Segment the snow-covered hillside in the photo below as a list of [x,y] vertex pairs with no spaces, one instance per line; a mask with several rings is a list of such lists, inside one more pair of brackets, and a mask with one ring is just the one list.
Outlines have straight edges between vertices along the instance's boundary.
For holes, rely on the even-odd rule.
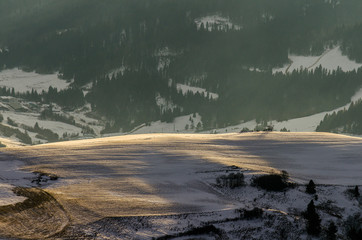
[[[150,239],[167,235],[180,234],[200,227],[212,225],[218,230],[214,234],[221,234],[229,239],[279,239],[282,230],[288,238],[308,239],[306,232],[306,221],[301,215],[313,198],[324,229],[331,220],[337,225],[337,234],[343,236],[348,217],[360,212],[362,200],[354,197],[350,193],[353,186],[362,185],[362,162],[360,158],[362,151],[362,139],[326,133],[276,133],[211,134],[158,134],[136,135],[84,140],[17,148],[6,148],[0,156],[0,164],[9,164],[8,159],[17,159],[20,163],[9,168],[9,172],[4,173],[0,171],[0,184],[8,184],[0,194],[3,202],[18,201],[18,207],[22,206],[22,199],[12,195],[8,188],[9,184],[14,186],[23,185],[24,178],[14,166],[28,172],[39,172],[60,178],[52,184],[41,185],[35,190],[31,188],[24,191],[37,191],[27,197],[31,199],[41,194],[49,194],[48,201],[21,211],[15,207],[8,211],[6,218],[0,218],[0,235],[19,238],[41,233],[35,228],[43,228],[43,238],[53,232],[59,238],[75,238],[96,236],[97,239]],[[253,185],[253,179],[263,174],[276,173],[285,169],[290,175],[290,180],[298,184],[293,187],[280,192],[266,191]],[[224,187],[217,183],[217,178],[231,174],[243,174],[243,185],[235,188]],[[306,194],[304,185],[312,178],[317,185],[315,195]],[[263,213],[254,219],[245,218],[245,210],[260,208]],[[52,222],[39,221],[39,213]],[[28,224],[33,227],[21,228],[21,220]],[[188,238],[201,237],[196,234]],[[6,219],[13,219],[12,225]],[[29,187],[33,184],[28,180]]]

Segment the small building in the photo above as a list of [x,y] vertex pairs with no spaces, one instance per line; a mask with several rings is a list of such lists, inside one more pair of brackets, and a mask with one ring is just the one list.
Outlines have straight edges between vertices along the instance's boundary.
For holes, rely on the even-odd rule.
[[13,110],[18,111],[26,111],[26,110],[23,106],[18,100],[19,99],[13,98],[9,99],[9,102],[7,103],[9,107],[11,107]]

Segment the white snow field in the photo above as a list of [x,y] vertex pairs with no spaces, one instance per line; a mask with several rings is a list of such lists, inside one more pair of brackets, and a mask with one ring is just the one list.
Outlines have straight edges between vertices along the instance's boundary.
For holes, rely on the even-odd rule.
[[361,67],[362,64],[351,60],[347,56],[343,56],[339,46],[336,47],[328,50],[320,56],[305,56],[289,55],[290,63],[281,68],[277,68],[273,69],[273,73],[281,72],[284,73],[290,73],[296,70],[304,69],[313,70],[320,65],[324,68],[331,71],[336,70],[339,66],[343,72],[344,70],[345,72],[355,70]]
[[[328,200],[345,209],[333,208],[345,217],[361,210],[356,201],[349,200],[344,192],[349,186],[362,185],[362,139],[327,133],[303,133],[253,132],[255,133],[230,134],[143,134],[74,141],[23,147],[3,148],[0,161],[9,172],[0,172],[0,179],[13,179],[11,185],[17,186],[15,179],[22,183],[24,177],[17,174],[18,169],[5,167],[11,158],[26,165],[17,165],[23,171],[33,172],[37,171],[56,175],[60,178],[55,184],[45,186],[43,195],[49,194],[52,208],[35,205],[33,211],[25,215],[16,211],[7,215],[13,219],[22,219],[29,224],[33,222],[49,231],[52,225],[45,221],[39,221],[39,211],[43,216],[52,215],[51,220],[57,226],[56,231],[71,235],[68,239],[84,236],[83,234],[97,234],[97,239],[150,239],[155,236],[187,230],[195,226],[203,226],[203,222],[213,221],[219,219],[221,225],[216,225],[235,237],[236,229],[245,229],[241,239],[248,239],[246,234],[254,231],[261,236],[269,231],[275,231],[280,223],[287,224],[294,221],[290,228],[297,234],[303,234],[305,227],[299,216],[313,196],[306,194],[303,186],[279,193],[269,193],[251,186],[250,184],[252,176],[259,173],[269,173],[273,171],[286,170],[294,181],[304,184],[312,179],[317,183],[319,199],[315,204],[328,204]],[[262,220],[234,222],[224,220],[234,218],[238,216],[234,209],[260,207],[272,218],[270,225],[263,225],[268,218]],[[234,190],[215,187],[216,177],[235,171],[243,171],[247,185]],[[0,215],[0,225],[14,231],[11,236],[31,238],[40,232],[30,228],[15,228],[17,221],[12,226]],[[1,191],[2,201],[10,201],[9,185]],[[323,221],[333,219],[330,215],[323,213]],[[55,205],[57,214],[51,212]],[[61,226],[69,226],[61,231]],[[14,201],[22,200],[14,197]],[[260,230],[254,229],[260,225]],[[0,235],[5,233],[0,230]]]
[[48,91],[49,87],[51,86],[60,90],[64,89],[68,87],[70,83],[69,83],[64,80],[59,79],[57,73],[51,74],[47,74],[43,75],[33,72],[25,72],[18,68],[13,68],[15,69],[10,69],[4,70],[0,72],[0,87],[14,88],[15,92],[23,92],[35,90],[39,92],[43,91]]

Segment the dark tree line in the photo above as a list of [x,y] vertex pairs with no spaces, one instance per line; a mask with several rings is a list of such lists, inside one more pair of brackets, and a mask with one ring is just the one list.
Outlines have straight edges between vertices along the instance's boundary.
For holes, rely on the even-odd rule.
[[44,90],[40,93],[33,89],[24,93],[15,92],[14,88],[0,87],[0,96],[10,96],[24,99],[30,101],[40,102],[45,103],[56,103],[64,107],[71,108],[79,107],[84,105],[85,101],[84,95],[81,89],[74,87],[66,88],[68,89],[59,90],[59,92],[57,88],[49,87],[48,91],[44,91]]
[[332,114],[327,114],[317,127],[316,131],[323,132],[349,133],[352,134],[362,134],[362,100],[358,100],[357,102],[352,102],[348,109],[341,110],[337,112],[333,112]]

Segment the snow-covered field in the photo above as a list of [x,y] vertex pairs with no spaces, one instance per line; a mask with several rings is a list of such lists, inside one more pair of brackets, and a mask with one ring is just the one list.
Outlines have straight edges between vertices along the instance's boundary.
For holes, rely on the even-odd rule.
[[81,133],[82,129],[72,125],[61,122],[50,121],[46,120],[41,120],[38,118],[40,114],[33,113],[9,112],[1,112],[5,119],[10,118],[14,120],[15,122],[19,124],[23,124],[29,126],[34,127],[35,124],[38,123],[40,127],[49,129],[61,136],[66,132],[71,134],[72,133]]
[[[361,211],[361,205],[345,192],[353,186],[362,185],[362,139],[326,133],[263,133],[226,134],[156,134],[134,135],[40,145],[29,147],[5,148],[0,156],[0,163],[8,164],[7,159],[16,159],[26,165],[16,165],[29,172],[38,171],[56,175],[60,177],[57,182],[44,188],[62,207],[67,212],[70,223],[62,233],[62,237],[73,238],[95,233],[98,239],[151,239],[152,237],[178,233],[209,224],[224,230],[230,239],[241,238],[250,239],[250,234],[260,237],[271,235],[270,239],[275,239],[281,225],[285,226],[288,234],[294,233],[302,239],[306,239],[305,222],[301,217],[301,212],[305,210],[309,201],[314,198],[322,219],[322,224],[326,225],[328,220],[334,220],[340,229],[339,234],[343,233],[341,228],[347,216]],[[284,192],[268,192],[254,187],[250,184],[254,175],[286,170],[295,182],[305,184],[312,178],[317,184],[318,201],[314,196],[305,193],[305,186],[301,185]],[[215,185],[217,176],[241,171],[245,177],[245,187],[233,189],[222,188]],[[241,219],[235,209],[251,209],[255,207],[263,208],[264,218],[253,220]],[[14,178],[22,181],[23,177],[16,174],[16,168],[4,166],[11,171],[6,173],[0,172],[0,179]],[[4,199],[9,198],[9,191],[5,189],[2,193]],[[21,229],[15,234],[28,234],[28,229]],[[26,219],[37,212],[35,209]],[[0,216],[0,225],[5,223]]]
[[13,68],[15,69],[10,69],[4,70],[0,72],[0,87],[14,88],[16,92],[23,92],[35,90],[39,92],[39,93],[43,90],[47,92],[50,86],[51,86],[60,90],[64,89],[68,87],[70,83],[69,83],[64,80],[59,79],[57,73],[51,74],[42,75],[34,72],[25,72],[17,68]]
[[330,71],[335,70],[339,67],[345,72],[355,70],[362,66],[362,64],[351,60],[347,56],[343,56],[339,46],[328,50],[320,56],[305,56],[289,55],[290,63],[281,68],[277,68],[273,69],[273,73],[281,72],[284,73],[290,73],[296,70],[304,69],[313,70],[320,65],[324,68]]

